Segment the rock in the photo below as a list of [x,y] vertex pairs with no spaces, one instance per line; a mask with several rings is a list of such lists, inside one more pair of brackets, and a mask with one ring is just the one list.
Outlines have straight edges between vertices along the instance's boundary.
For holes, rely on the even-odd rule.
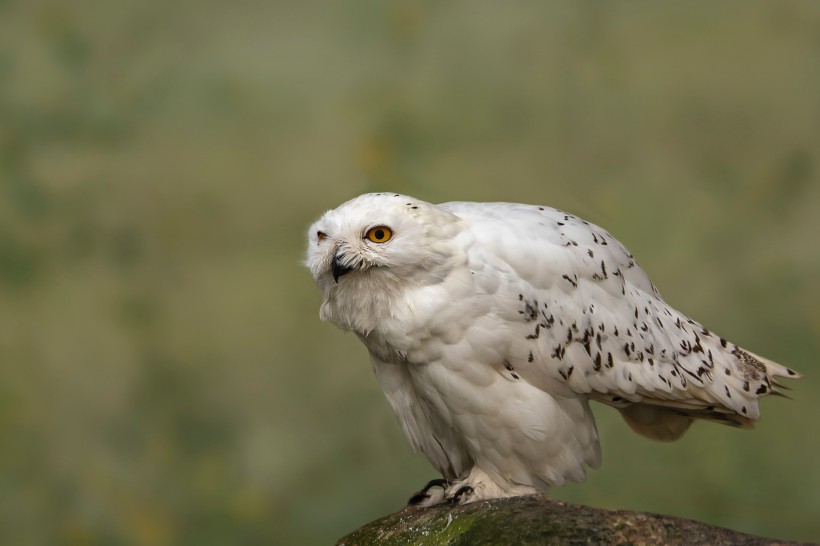
[[605,510],[548,499],[541,496],[527,496],[488,500],[457,506],[445,504],[423,509],[410,507],[367,524],[339,540],[338,546],[397,545],[420,544],[427,545],[586,545],[590,544],[671,545],[707,544],[716,546],[727,545],[784,545],[797,543],[774,540],[733,531],[682,518],[622,510]]

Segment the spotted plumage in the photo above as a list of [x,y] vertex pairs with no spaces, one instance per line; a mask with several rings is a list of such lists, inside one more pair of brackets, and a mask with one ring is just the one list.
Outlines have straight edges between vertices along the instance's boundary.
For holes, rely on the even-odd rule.
[[448,483],[438,492],[425,491],[413,498],[423,505],[457,497],[460,501],[537,492],[569,480],[583,481],[586,468],[600,465],[600,447],[589,400],[617,408],[634,431],[659,441],[679,438],[696,418],[748,428],[759,416],[758,397],[777,392],[777,377],[797,377],[795,372],[729,342],[668,305],[631,254],[605,230],[568,213],[547,207],[504,203],[450,203],[435,205],[397,194],[365,194],[329,211],[311,227],[307,262],[323,295],[320,317],[357,334],[370,352],[373,368],[412,446],[425,454]]

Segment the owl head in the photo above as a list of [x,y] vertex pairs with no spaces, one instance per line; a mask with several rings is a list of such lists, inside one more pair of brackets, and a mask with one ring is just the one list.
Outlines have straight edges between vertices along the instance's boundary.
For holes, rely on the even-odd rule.
[[339,323],[338,316],[353,313],[374,313],[380,310],[364,308],[370,305],[390,306],[388,299],[408,287],[428,283],[443,278],[453,252],[452,240],[461,231],[461,219],[435,205],[410,197],[393,193],[372,193],[359,196],[327,212],[311,226],[308,232],[308,247],[306,263],[324,296],[321,317]]

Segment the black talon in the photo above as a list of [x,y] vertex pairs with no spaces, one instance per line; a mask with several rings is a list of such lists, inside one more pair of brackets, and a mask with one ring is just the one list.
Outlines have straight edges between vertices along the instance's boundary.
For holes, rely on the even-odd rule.
[[471,486],[467,485],[460,487],[449,501],[452,504],[458,504],[460,499],[462,496],[472,494],[474,490]]
[[422,489],[422,490],[415,494],[409,499],[408,504],[411,505],[415,505],[420,503],[427,499],[429,490],[436,487],[446,488],[449,484],[446,479],[439,479],[430,480]]

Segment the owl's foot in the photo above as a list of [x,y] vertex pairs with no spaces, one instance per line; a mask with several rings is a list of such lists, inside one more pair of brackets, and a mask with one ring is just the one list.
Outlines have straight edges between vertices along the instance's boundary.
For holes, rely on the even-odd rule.
[[463,485],[457,489],[453,495],[447,500],[451,504],[458,504],[462,503],[467,502],[467,498],[474,494],[474,488],[468,485]]
[[443,479],[432,480],[409,500],[408,506],[422,508],[444,503],[455,505],[466,504],[485,499],[536,494],[540,492],[533,487],[517,484],[507,484],[503,485],[496,482],[478,467],[473,467],[465,478],[451,482]]
[[[415,506],[430,506],[444,501],[444,491],[449,487],[449,482],[444,479],[433,479],[426,484],[422,489],[422,490],[414,494],[408,501],[408,505]],[[441,488],[441,491],[437,491],[433,493],[429,492],[434,488]]]
[[454,504],[454,505],[466,503],[474,493],[473,487],[469,485],[463,485],[463,482],[457,482],[453,484],[444,479],[434,479],[429,482],[418,492],[413,495],[408,501],[408,506],[419,507],[426,507],[444,503]]

